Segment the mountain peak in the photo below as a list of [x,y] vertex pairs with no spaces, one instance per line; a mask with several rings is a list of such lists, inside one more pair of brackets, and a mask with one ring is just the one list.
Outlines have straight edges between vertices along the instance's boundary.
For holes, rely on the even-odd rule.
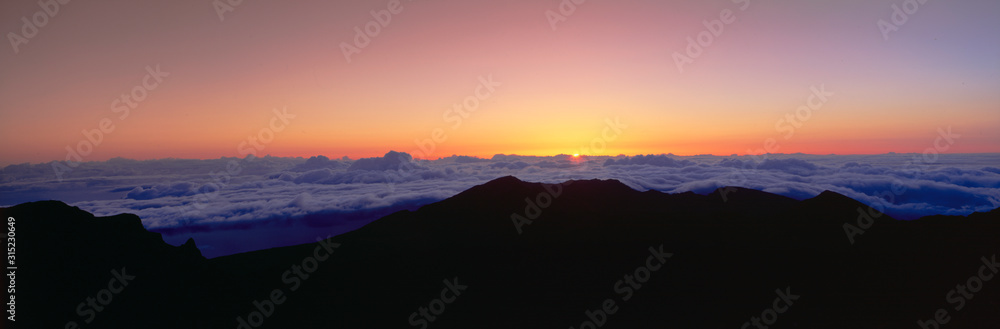
[[512,175],[508,175],[494,179],[482,185],[484,186],[503,185],[519,185],[525,183],[525,182]]
[[842,194],[829,190],[825,190],[812,199],[827,200],[833,200],[846,201],[848,200],[857,202],[855,200],[850,198]]
[[860,207],[865,208],[869,207],[868,205],[859,201],[834,191],[826,190],[815,197],[809,199],[803,200],[803,203],[813,206],[822,206],[842,208],[855,208]]
[[834,191],[826,190],[815,197],[804,200],[799,203],[798,207],[809,210],[816,219],[826,219],[835,222],[841,222],[846,218],[853,218],[857,217],[859,212],[867,213],[870,216],[882,220],[894,220],[893,218],[880,212],[872,207],[866,204]]

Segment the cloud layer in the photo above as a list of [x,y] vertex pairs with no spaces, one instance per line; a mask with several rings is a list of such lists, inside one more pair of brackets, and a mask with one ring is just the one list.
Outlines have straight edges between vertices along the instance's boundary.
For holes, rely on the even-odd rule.
[[[391,152],[380,158],[356,159],[248,157],[244,159],[186,160],[171,159],[143,161],[120,159],[85,163],[59,180],[52,174],[51,164],[13,165],[0,170],[0,204],[8,205],[43,199],[59,199],[99,215],[134,213],[140,216],[147,228],[165,232],[195,231],[215,227],[245,227],[271,221],[313,218],[311,225],[355,228],[390,210],[411,209],[446,198],[497,177],[512,175],[527,181],[558,182],[570,179],[617,179],[638,190],[707,193],[724,186],[742,186],[805,200],[829,189],[866,203],[902,220],[933,214],[965,215],[1000,207],[1000,154],[942,155],[932,160],[913,154],[846,156],[829,155],[705,156],[642,155],[631,157],[575,157],[564,155],[543,158],[500,154],[490,159],[456,156],[433,161],[415,160],[406,153]],[[317,217],[328,222],[315,223]]]

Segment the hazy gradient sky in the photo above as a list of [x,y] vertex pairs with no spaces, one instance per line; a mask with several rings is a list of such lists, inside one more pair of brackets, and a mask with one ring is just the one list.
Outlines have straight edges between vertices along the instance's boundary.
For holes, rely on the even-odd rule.
[[[766,138],[776,138],[779,152],[840,153],[921,152],[932,146],[942,128],[962,136],[943,152],[1000,152],[1000,2],[993,0],[928,1],[885,39],[876,22],[892,20],[894,1],[752,1],[745,11],[732,1],[586,1],[553,30],[545,11],[559,11],[559,0],[403,0],[400,12],[348,62],[339,44],[354,43],[355,29],[373,20],[370,10],[385,10],[389,1],[278,1],[244,0],[221,20],[211,1],[69,1],[15,52],[10,33],[23,36],[23,20],[42,10],[35,0],[11,0],[0,3],[0,30],[5,36],[0,55],[0,164],[65,160],[68,147],[86,140],[81,131],[96,129],[105,117],[115,126],[84,160],[103,160],[118,156],[142,159],[171,157],[196,158],[239,156],[238,145],[268,126],[276,107],[296,116],[258,155],[375,157],[390,149],[411,152],[437,128],[447,136],[428,157],[452,155],[598,153],[584,148],[602,135],[608,118],[628,126],[599,153],[743,154],[762,148]],[[706,28],[702,21],[716,19],[728,8],[736,18],[681,73],[673,58]],[[169,73],[124,120],[113,109],[113,100],[143,84],[147,66]],[[474,95],[481,76],[502,84],[456,127],[444,117],[452,105]],[[822,87],[834,94],[786,139],[788,123],[778,121],[806,103],[812,87]]]

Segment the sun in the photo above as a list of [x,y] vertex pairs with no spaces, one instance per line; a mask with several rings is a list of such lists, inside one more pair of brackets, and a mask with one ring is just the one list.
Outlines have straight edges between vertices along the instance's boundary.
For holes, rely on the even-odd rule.
[[578,157],[581,155],[579,153],[575,153],[574,155],[573,153],[573,157]]

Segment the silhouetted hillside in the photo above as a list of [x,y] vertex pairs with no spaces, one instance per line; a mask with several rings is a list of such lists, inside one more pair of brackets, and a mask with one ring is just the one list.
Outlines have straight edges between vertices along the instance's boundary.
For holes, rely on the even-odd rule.
[[[600,328],[754,328],[752,317],[771,328],[919,328],[917,321],[932,320],[939,309],[946,309],[949,317],[943,328],[994,328],[1000,321],[1000,281],[979,280],[983,285],[959,308],[954,289],[994,270],[984,264],[1000,251],[1000,210],[963,217],[934,216],[914,221],[897,221],[843,195],[827,192],[803,201],[743,188],[723,188],[707,195],[634,191],[618,181],[585,180],[552,185],[525,182],[506,176],[472,188],[441,202],[387,216],[358,230],[317,243],[258,251],[205,260],[189,245],[171,248],[143,230],[133,215],[98,218],[56,202],[25,204],[2,210],[24,227],[22,268],[45,268],[31,274],[31,286],[23,285],[23,322],[61,328],[67,320],[78,320],[74,307],[112,278],[108,272],[120,267],[136,268],[136,279],[91,324],[80,327],[149,328],[401,328],[522,328],[590,328],[584,321],[601,324]],[[860,231],[845,232],[845,223],[856,226]],[[45,313],[28,313],[29,307],[40,307]]]
[[56,200],[21,204],[13,207],[0,209],[4,218],[14,217],[16,237],[16,291],[18,328],[68,328],[71,321],[83,328],[138,326],[149,328],[176,328],[184,325],[174,317],[186,307],[185,302],[189,297],[191,281],[197,279],[198,269],[205,261],[192,239],[178,248],[163,242],[159,234],[146,231],[137,215],[126,214],[106,217],[96,217],[89,213]]

